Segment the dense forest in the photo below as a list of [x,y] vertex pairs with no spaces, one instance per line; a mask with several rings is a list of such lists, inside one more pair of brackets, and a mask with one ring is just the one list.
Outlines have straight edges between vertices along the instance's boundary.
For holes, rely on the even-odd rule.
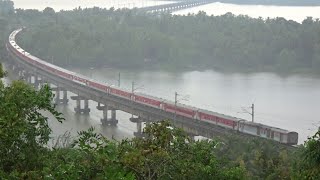
[[53,9],[48,8],[41,12],[34,10],[16,10],[19,21],[29,25],[19,40],[20,44],[31,53],[62,66],[70,65],[85,66],[115,66],[123,68],[156,68],[178,70],[191,70],[212,69],[224,71],[243,71],[248,72],[253,71],[257,72],[262,71],[319,73],[320,63],[320,23],[318,19],[307,18],[301,24],[281,18],[271,19],[256,19],[245,16],[235,16],[230,13],[220,16],[208,16],[203,12],[194,15],[180,16],[165,14],[147,14],[134,10],[109,10],[96,8],[90,9],[77,9],[70,11],[54,12]]

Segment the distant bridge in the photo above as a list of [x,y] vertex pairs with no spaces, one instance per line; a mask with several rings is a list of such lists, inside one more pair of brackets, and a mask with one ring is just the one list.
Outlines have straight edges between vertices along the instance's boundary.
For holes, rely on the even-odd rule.
[[138,9],[140,10],[148,12],[166,12],[170,13],[176,11],[177,11],[194,7],[203,5],[208,4],[215,2],[217,1],[213,0],[189,0],[187,1],[183,1],[175,3],[161,5],[151,6],[140,8]]

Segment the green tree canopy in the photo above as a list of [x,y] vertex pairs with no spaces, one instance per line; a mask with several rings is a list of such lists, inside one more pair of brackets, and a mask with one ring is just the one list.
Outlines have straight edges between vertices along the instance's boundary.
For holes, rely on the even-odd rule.
[[46,13],[25,11],[17,12],[22,21],[28,21],[33,24],[27,32],[23,33],[18,42],[26,49],[32,53],[46,60],[54,59],[54,63],[61,66],[72,65],[88,67],[88,65],[105,66],[113,66],[125,68],[143,68],[189,69],[193,70],[204,69],[212,69],[228,71],[266,71],[289,72],[306,72],[319,73],[318,50],[320,39],[320,21],[308,17],[302,24],[280,18],[262,20],[262,18],[256,19],[241,15],[237,16],[230,13],[219,16],[208,16],[203,12],[186,16],[145,14],[136,10],[110,10],[95,8],[90,9],[76,9],[72,11],[63,11],[55,13],[55,16],[47,16]]

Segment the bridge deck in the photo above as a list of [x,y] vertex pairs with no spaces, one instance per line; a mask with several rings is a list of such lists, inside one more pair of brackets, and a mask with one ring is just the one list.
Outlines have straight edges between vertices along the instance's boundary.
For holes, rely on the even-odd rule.
[[150,12],[169,12],[178,11],[183,9],[187,9],[190,8],[207,4],[215,2],[214,0],[191,0],[187,1],[184,1],[175,3],[160,5],[155,6],[151,6],[140,8],[138,9],[140,10]]

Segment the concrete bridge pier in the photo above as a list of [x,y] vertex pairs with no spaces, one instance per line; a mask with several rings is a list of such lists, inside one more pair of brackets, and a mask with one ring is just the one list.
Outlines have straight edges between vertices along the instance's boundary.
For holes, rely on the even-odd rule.
[[40,85],[39,80],[39,76],[35,74],[29,74],[30,76],[29,82],[30,80],[29,84],[30,83],[36,90],[39,89],[39,83]]
[[141,117],[132,117],[131,116],[130,121],[137,124],[137,132],[135,132],[133,133],[135,137],[137,137],[141,138],[145,137],[145,133],[143,131],[142,125],[144,121],[143,120]]
[[20,80],[26,81],[27,80],[26,77],[26,72],[23,68],[19,67],[18,66],[16,70]]
[[35,87],[36,89],[40,89],[41,88],[43,84],[43,80],[42,77],[38,76],[37,77],[35,80]]
[[15,74],[18,74],[20,70],[19,66],[15,64],[13,64],[9,65],[9,66]]
[[[59,87],[54,87],[56,88],[52,88],[52,92],[53,91],[57,92],[55,94],[55,100],[54,100],[56,105],[63,104],[65,105],[68,104],[68,100],[69,102],[67,95],[67,90],[65,88]],[[61,92],[63,92],[62,97],[61,99]]]
[[[111,108],[106,105],[101,106],[101,105],[98,101],[98,104],[97,109],[103,111],[103,118],[101,120],[102,125],[104,126],[108,125],[106,126],[116,126],[118,124],[118,120],[116,118],[116,109],[112,108]],[[108,118],[108,111],[111,110],[111,118]]]
[[23,68],[22,68],[18,66],[13,66],[13,72],[19,76],[19,79],[23,79]]
[[[76,100],[76,107],[74,109],[76,113],[77,114],[81,114],[81,113],[85,114],[89,114],[90,110],[88,100],[89,102],[89,100],[83,97],[79,96],[72,96],[71,98],[72,100]],[[84,106],[85,107],[81,108],[81,100],[85,101],[84,102]]]
[[7,65],[8,69],[12,70],[16,75],[17,71],[16,70],[17,66],[12,62],[8,62],[8,67]]
[[32,76],[34,77],[33,85],[36,90],[39,89],[39,84],[40,86],[39,81],[39,76],[37,75]]
[[23,79],[29,84],[33,83],[32,82],[32,76],[29,72],[23,71]]

